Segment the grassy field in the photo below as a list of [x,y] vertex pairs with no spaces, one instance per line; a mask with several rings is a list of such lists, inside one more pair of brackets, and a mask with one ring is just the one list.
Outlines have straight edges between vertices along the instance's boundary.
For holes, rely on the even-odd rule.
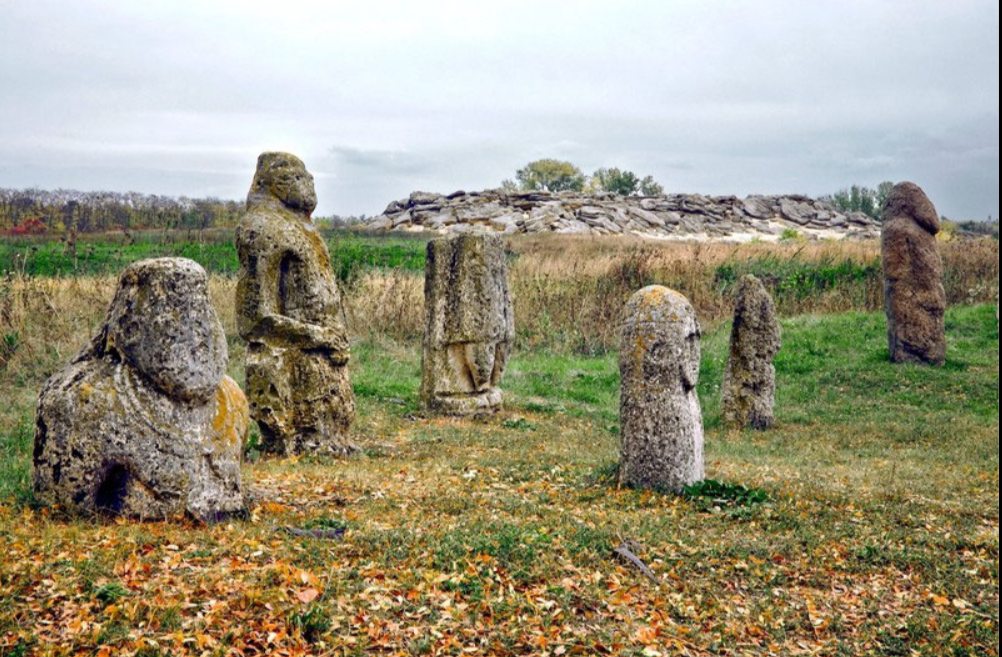
[[[726,323],[707,330],[700,390],[706,419],[709,476],[725,484],[678,498],[616,489],[618,373],[614,354],[524,348],[507,374],[508,412],[480,423],[425,418],[418,414],[419,351],[415,342],[370,336],[356,343],[353,378],[361,406],[355,436],[363,452],[345,462],[258,460],[245,468],[253,512],[250,520],[202,529],[189,523],[65,522],[33,507],[29,486],[32,402],[38,383],[61,359],[40,349],[37,369],[20,366],[0,376],[0,551],[0,656],[455,655],[767,656],[772,655],[975,657],[998,655],[999,582],[998,575],[998,326],[993,306],[954,307],[948,315],[950,350],[947,367],[933,370],[888,365],[882,316],[860,313],[785,319],[784,347],[778,359],[778,427],[765,434],[722,431],[718,403],[728,335]],[[623,540],[635,540],[659,583],[653,584],[611,555]],[[341,542],[292,538],[285,528],[346,528]],[[240,378],[241,346],[233,340],[231,373]]]
[[[62,277],[115,275],[133,262],[155,257],[185,257],[200,263],[210,273],[231,276],[240,272],[233,231],[214,230],[204,232],[190,231],[138,233],[130,238],[120,234],[82,235],[74,253],[62,242],[44,238],[0,238],[0,272],[15,271],[32,277]],[[341,281],[349,281],[360,272],[373,269],[401,269],[413,272],[423,272],[426,238],[388,237],[372,238],[346,231],[327,233],[327,242],[334,261],[338,264],[337,273]]]
[[[692,301],[702,321],[711,327],[731,316],[735,282],[746,273],[762,278],[784,316],[881,310],[884,290],[877,242],[806,242],[734,244],[669,243],[552,236],[509,240],[508,247],[520,349],[597,354],[617,349],[619,313],[629,296],[646,285],[662,284],[682,292]],[[30,335],[31,327],[21,326],[18,319],[45,316],[51,325],[64,326],[69,320],[92,325],[110,300],[115,278],[129,262],[148,257],[179,254],[200,261],[212,275],[223,315],[232,316],[231,296],[237,261],[230,232],[138,235],[130,245],[122,237],[92,236],[78,245],[76,263],[61,244],[36,240],[0,241],[0,342],[49,345],[63,341],[46,325],[44,339]],[[423,330],[423,274],[426,237],[376,237],[338,231],[329,235],[332,259],[342,285],[348,323],[354,335],[362,339],[420,340]],[[945,285],[950,305],[997,303],[999,273],[998,240],[984,239],[942,244]],[[77,297],[77,304],[57,296]],[[26,369],[37,369],[32,359]],[[0,364],[5,359],[0,345]]]

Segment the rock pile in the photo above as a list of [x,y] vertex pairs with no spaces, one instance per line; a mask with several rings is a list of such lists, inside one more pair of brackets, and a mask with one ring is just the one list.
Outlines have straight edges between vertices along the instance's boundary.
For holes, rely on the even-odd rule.
[[945,364],[947,350],[945,328],[946,295],[942,280],[943,268],[936,237],[940,230],[939,215],[926,194],[914,183],[902,183],[893,189],[884,210],[884,229],[882,237],[882,254],[885,285],[885,299],[891,360],[896,363],[913,363],[939,366]]
[[735,241],[778,240],[786,231],[796,231],[804,236],[822,239],[868,239],[879,237],[879,224],[862,213],[842,214],[824,202],[801,196],[770,197],[754,196],[746,198],[679,195],[660,197],[622,197],[609,194],[589,195],[577,193],[508,193],[489,191],[480,193],[457,192],[447,196],[423,193],[412,194],[408,199],[391,203],[384,214],[370,221],[367,228],[384,231],[430,231],[444,234],[465,232],[475,228],[488,229],[506,234],[634,235],[647,238],[702,241],[719,240]]
[[454,416],[468,416],[495,412],[501,408],[503,395],[499,387],[514,341],[514,318],[508,283],[508,270],[503,242],[499,235],[478,233],[435,239],[428,244],[426,271],[426,326],[423,357],[422,403],[427,411]]
[[235,382],[226,377],[227,349],[224,331],[209,300],[207,274],[195,262],[175,258],[140,262],[125,270],[107,318],[90,345],[68,367],[49,379],[39,398],[35,437],[34,490],[40,500],[77,515],[108,514],[154,520],[185,514],[204,520],[218,520],[244,511],[241,477],[242,454],[249,423],[247,400]]
[[236,238],[241,267],[236,302],[240,334],[248,343],[246,361],[247,387],[252,415],[262,430],[262,450],[283,456],[306,454],[346,455],[353,449],[348,436],[355,414],[355,400],[348,373],[349,349],[347,333],[342,318],[342,305],[327,246],[310,219],[317,202],[313,179],[299,158],[285,153],[266,153],[260,157],[257,172],[248,199],[248,210],[239,225]]
[[701,353],[701,331],[694,309],[683,295],[663,287],[653,286],[637,292],[627,305],[620,349],[621,389],[621,450],[620,481],[624,486],[677,493],[704,478],[704,434],[700,402],[696,390],[699,377]]

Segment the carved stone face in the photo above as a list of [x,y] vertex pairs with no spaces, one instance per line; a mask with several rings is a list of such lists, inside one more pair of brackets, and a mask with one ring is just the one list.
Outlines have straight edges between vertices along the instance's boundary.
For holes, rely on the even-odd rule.
[[309,216],[317,207],[317,198],[313,177],[307,170],[303,162],[294,155],[283,153],[266,153],[260,156],[257,170],[250,194],[251,199],[263,196],[276,198],[291,210]]
[[885,223],[895,218],[905,217],[914,221],[925,230],[934,235],[938,234],[941,228],[938,214],[933,204],[920,187],[913,183],[905,182],[894,187],[884,209],[884,217]]
[[227,350],[224,332],[209,298],[207,276],[204,270],[194,262],[180,259],[160,259],[141,262],[129,267],[123,275],[106,324],[104,351],[118,354],[158,389],[173,399],[189,402],[205,402],[215,394],[225,373]]
[[701,330],[695,313],[688,301],[677,293],[659,286],[652,286],[637,293],[630,301],[626,309],[627,326],[624,335],[624,353],[636,363],[645,380],[664,386],[671,386],[674,376],[676,383],[681,382],[683,391],[692,391],[698,386],[701,354]]
[[682,378],[687,390],[693,390],[698,386],[701,358],[701,331],[697,320],[694,314],[689,314],[682,320],[682,328],[685,338],[683,345],[684,353],[681,365]]

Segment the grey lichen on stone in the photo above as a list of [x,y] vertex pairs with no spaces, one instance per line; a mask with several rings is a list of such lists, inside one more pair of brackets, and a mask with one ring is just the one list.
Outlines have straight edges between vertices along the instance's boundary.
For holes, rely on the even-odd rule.
[[733,427],[763,430],[773,427],[776,383],[774,360],[781,346],[781,331],[774,302],[760,280],[753,276],[744,276],[739,283],[730,347],[729,359],[725,376],[722,403],[725,423]]
[[882,237],[882,252],[888,335],[891,360],[896,363],[910,363],[940,366],[945,364],[947,348],[945,326],[946,295],[942,279],[943,268],[936,237],[940,229],[939,216],[933,204],[919,187],[912,183],[901,183],[893,189],[885,207]]
[[268,153],[261,155],[246,207],[237,231],[237,245],[241,266],[237,295],[237,309],[240,334],[247,342],[247,390],[253,418],[260,424],[263,451],[284,456],[315,454],[344,456],[354,449],[348,436],[355,417],[355,400],[348,373],[349,347],[340,295],[327,246],[311,218],[317,203],[313,179],[300,159],[285,153]]
[[503,395],[499,387],[510,355],[514,338],[514,318],[509,289],[508,270],[503,240],[499,235],[469,233],[431,241],[428,246],[425,283],[426,317],[423,357],[422,403],[427,411],[452,416],[468,416],[495,412],[502,407]]
[[620,365],[621,373],[621,460],[619,478],[624,486],[668,492],[681,492],[685,487],[704,480],[704,435],[700,403],[697,393],[701,352],[701,330],[694,309],[683,295],[663,287],[653,286],[640,291],[627,304],[621,339]]
[[184,259],[161,259],[135,263],[124,272],[107,318],[90,345],[67,367],[49,380],[40,395],[36,424],[33,486],[38,499],[74,515],[111,514],[143,519],[162,519],[184,514],[211,522],[245,511],[241,479],[242,453],[249,425],[247,399],[234,381],[224,376],[227,360],[225,334],[209,299],[207,277],[200,265]]

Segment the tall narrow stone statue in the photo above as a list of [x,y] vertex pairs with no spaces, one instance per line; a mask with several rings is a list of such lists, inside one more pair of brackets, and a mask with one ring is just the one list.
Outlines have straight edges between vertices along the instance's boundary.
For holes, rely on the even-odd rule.
[[753,276],[744,276],[739,283],[727,370],[725,375],[722,404],[725,423],[735,427],[763,430],[773,427],[776,380],[774,359],[781,346],[781,331],[773,300],[759,279]]
[[624,486],[668,492],[681,492],[685,487],[704,480],[704,436],[701,409],[696,389],[700,370],[701,346],[701,331],[694,309],[684,296],[664,287],[654,286],[640,291],[627,304],[622,332],[620,361],[621,377],[621,449],[620,482]]
[[241,459],[249,423],[247,400],[235,382],[226,376],[227,349],[224,331],[209,300],[205,270],[189,260],[164,259],[135,263],[124,272],[108,316],[89,346],[66,368],[50,379],[40,395],[36,424],[34,460],[34,490],[39,500],[76,515],[108,514],[153,520],[185,514],[212,522],[245,511],[241,480]]
[[342,317],[342,305],[327,246],[310,218],[317,204],[313,178],[299,158],[283,153],[262,154],[247,202],[247,211],[237,229],[237,245],[241,266],[237,295],[239,333],[248,343],[246,362],[247,389],[252,417],[260,424],[263,451],[283,456],[304,455],[347,455],[353,448],[348,436],[355,415],[355,400],[348,373],[349,345]]
[[942,280],[943,268],[936,237],[940,230],[939,216],[933,204],[919,187],[912,183],[901,183],[894,188],[885,206],[882,233],[882,249],[888,334],[891,360],[896,363],[912,363],[939,366],[945,364],[947,350],[945,328],[946,295]]
[[508,272],[503,241],[499,235],[464,234],[435,240],[428,244],[425,288],[426,310],[426,332],[424,340],[422,402],[427,411],[452,416],[467,416],[492,413],[502,408],[503,394],[499,387],[511,351],[514,338],[514,320],[509,291]]

